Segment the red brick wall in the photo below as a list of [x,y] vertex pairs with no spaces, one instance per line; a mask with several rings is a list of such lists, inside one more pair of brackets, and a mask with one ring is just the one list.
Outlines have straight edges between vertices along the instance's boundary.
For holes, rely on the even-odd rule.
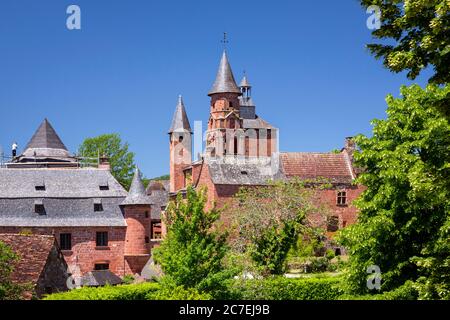
[[[20,233],[24,231],[30,231],[35,234],[54,235],[59,243],[61,233],[72,233],[72,251],[62,251],[66,261],[70,268],[78,265],[82,274],[93,271],[96,263],[109,263],[110,270],[114,273],[120,276],[126,275],[125,274],[124,248],[126,232],[126,227],[76,227],[46,228],[0,227],[0,233]],[[104,232],[108,232],[108,247],[102,248],[96,248],[96,232]]]

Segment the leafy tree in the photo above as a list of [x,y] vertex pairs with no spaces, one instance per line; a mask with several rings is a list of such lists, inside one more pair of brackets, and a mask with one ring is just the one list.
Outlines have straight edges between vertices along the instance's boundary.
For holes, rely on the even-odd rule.
[[231,277],[229,273],[224,270],[223,259],[228,249],[226,242],[227,232],[221,232],[215,225],[220,217],[220,211],[214,208],[209,211],[204,210],[207,199],[205,190],[196,191],[190,186],[186,193],[186,200],[180,194],[175,202],[170,203],[164,217],[168,232],[160,247],[154,250],[155,263],[160,264],[166,276],[177,286],[182,286],[186,288],[193,288],[203,291],[215,290],[225,278]]
[[309,230],[312,223],[309,219],[311,213],[321,211],[313,205],[314,187],[305,187],[305,182],[295,179],[289,181],[270,182],[267,186],[241,188],[240,192],[236,196],[237,206],[229,209],[233,217],[237,232],[233,242],[234,251],[247,251],[252,259],[262,270],[263,275],[274,274],[282,274],[285,270],[285,261],[292,246],[296,243],[298,235]]
[[374,120],[373,137],[368,137],[361,135],[355,139],[361,151],[355,154],[356,165],[366,168],[357,181],[368,188],[355,203],[359,209],[358,223],[343,230],[340,236],[341,243],[350,251],[349,267],[346,273],[346,285],[349,292],[360,293],[366,292],[367,266],[378,265],[382,272],[382,290],[389,291],[400,287],[408,280],[414,281],[421,298],[450,298],[450,128],[448,120],[441,115],[434,106],[442,101],[450,92],[450,86],[440,87],[429,85],[425,90],[416,85],[401,88],[401,98],[387,97],[387,120]]
[[383,43],[369,44],[368,48],[377,59],[383,58],[385,67],[395,72],[408,71],[408,78],[415,79],[423,69],[430,65],[434,66],[434,74],[429,81],[440,84],[448,83],[450,79],[450,4],[448,0],[374,0],[361,0],[361,4],[366,8],[376,4],[381,10],[381,28],[373,31],[372,35],[377,39],[390,40]]
[[18,256],[13,252],[9,246],[0,241],[0,300],[19,300],[23,298],[23,293],[28,289],[28,285],[22,285],[16,284],[11,281],[11,275],[14,270],[14,264],[18,260]]
[[124,188],[128,190],[131,184],[135,168],[134,157],[134,153],[129,151],[129,147],[128,143],[123,143],[119,135],[117,134],[105,134],[92,138],[88,138],[80,145],[78,153],[83,157],[89,157],[96,158],[100,156],[106,155],[109,159],[111,167],[111,171],[113,175]]

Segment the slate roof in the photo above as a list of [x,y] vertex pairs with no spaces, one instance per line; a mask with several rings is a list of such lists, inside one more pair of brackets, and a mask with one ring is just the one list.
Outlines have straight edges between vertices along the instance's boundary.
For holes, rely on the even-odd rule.
[[240,90],[236,83],[231,67],[229,63],[228,58],[226,51],[224,51],[222,57],[217,74],[216,79],[211,90],[209,91],[208,95],[210,96],[217,93],[236,93],[241,94]]
[[347,184],[352,182],[355,178],[350,161],[345,153],[308,153],[281,153],[280,157],[283,173],[288,177],[299,177],[303,179],[307,179],[324,178],[329,179],[334,183],[343,183]]
[[123,283],[122,279],[118,276],[113,273],[109,270],[102,270],[100,271],[92,271],[87,273],[82,276],[81,281],[81,285],[83,286],[94,287],[110,285],[117,285]]
[[[81,227],[96,226],[100,227],[107,226],[114,226],[121,227],[126,225],[122,212],[119,206],[128,194],[114,178],[108,170],[88,169],[0,169],[0,226],[35,227],[45,227],[68,226]],[[35,204],[43,203],[45,210],[45,214],[39,214],[35,212]],[[94,203],[102,203],[103,211],[94,212]],[[35,187],[45,185],[45,191],[37,191]],[[109,190],[100,190],[100,186],[107,186]]]
[[[214,184],[223,185],[265,185],[269,181],[283,179],[284,177],[280,170],[279,166],[277,166],[276,158],[270,158],[260,158],[258,162],[252,163],[248,161],[242,162],[231,160],[232,161],[210,160],[208,162],[208,167],[211,178]],[[269,160],[273,160],[276,162],[269,162]]]
[[188,119],[183,100],[181,95],[180,94],[178,101],[176,109],[173,117],[171,126],[169,130],[169,133],[180,132],[186,132],[192,133],[192,130]]
[[125,199],[121,204],[122,205],[151,205],[152,203],[151,199],[148,196],[146,192],[145,188],[141,179],[141,174],[139,170],[140,169],[136,169],[131,185],[129,192],[126,198]]
[[252,86],[250,84],[246,75],[244,75],[243,79],[241,81],[239,86],[245,88],[251,88]]
[[153,204],[152,203],[151,215],[152,219],[159,220],[161,219],[161,207],[167,207],[169,200],[169,191],[170,185],[169,187],[170,181],[168,180],[164,180],[162,181],[151,181],[147,188],[146,192],[149,196]]
[[12,281],[20,283],[29,283],[36,284],[46,264],[52,249],[56,244],[54,236],[36,235],[2,234],[0,234],[0,241],[6,244],[19,256],[19,260],[15,264],[15,268],[11,276]]
[[256,119],[243,119],[243,128],[246,129],[262,129],[260,128],[269,129],[275,129],[275,127],[274,127],[268,123],[268,122],[257,116],[256,115]]
[[71,156],[66,147],[48,120],[44,118],[44,120],[34,134],[31,139],[28,143],[24,151],[20,157],[19,161],[23,163],[24,158],[44,158],[42,159],[51,158],[57,158],[68,161],[70,160],[74,161],[74,158]]

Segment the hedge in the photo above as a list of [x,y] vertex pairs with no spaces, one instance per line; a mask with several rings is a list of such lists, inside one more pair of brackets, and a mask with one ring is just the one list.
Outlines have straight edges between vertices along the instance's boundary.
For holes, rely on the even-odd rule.
[[340,297],[340,300],[418,300],[418,291],[414,287],[414,283],[411,281],[407,281],[405,284],[394,290],[378,294],[358,295],[360,296],[348,295],[344,295]]
[[46,296],[43,300],[145,300],[148,298],[149,294],[157,292],[160,288],[159,284],[155,283],[144,283],[140,284],[126,285],[101,287],[99,288],[87,287],[79,289],[75,289],[67,292],[54,294]]
[[228,296],[223,298],[238,300],[336,300],[344,293],[338,286],[340,282],[340,277],[314,278],[303,278],[291,279],[283,277],[272,277],[272,278],[249,280],[234,280],[229,285],[229,289]]

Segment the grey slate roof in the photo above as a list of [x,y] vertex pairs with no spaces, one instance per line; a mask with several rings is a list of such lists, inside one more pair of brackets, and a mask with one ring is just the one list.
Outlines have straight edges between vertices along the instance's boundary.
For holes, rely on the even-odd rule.
[[261,158],[254,163],[234,161],[230,161],[212,160],[208,161],[208,167],[213,183],[221,185],[265,185],[268,181],[284,179],[284,175],[282,173],[278,164],[279,158],[275,157],[270,158]]
[[44,120],[36,131],[27,145],[24,151],[20,157],[23,158],[59,158],[62,160],[69,160],[72,158],[66,147],[48,120],[44,118]]
[[274,127],[260,117],[256,116],[256,119],[243,119],[243,128],[246,129],[262,129],[260,128],[269,129],[275,129],[275,127]]
[[153,204],[152,203],[151,215],[152,219],[161,220],[161,215],[162,207],[167,207],[169,200],[169,191],[170,185],[169,187],[170,181],[168,180],[164,180],[162,181],[152,181],[147,188],[146,192],[149,196]]
[[232,70],[227,57],[226,51],[224,51],[222,57],[217,74],[216,79],[211,90],[209,91],[208,95],[210,96],[217,93],[236,93],[241,94],[240,90],[236,83]]
[[145,188],[141,179],[141,175],[139,169],[136,168],[136,169],[131,185],[129,192],[127,196],[121,205],[151,205],[152,203],[150,197],[148,197],[146,193]]
[[92,271],[87,273],[82,276],[81,283],[82,286],[93,287],[103,286],[110,285],[117,285],[123,283],[122,279],[118,276],[113,273],[109,270],[103,270],[101,271]]
[[[126,226],[120,206],[127,194],[123,188],[114,178],[108,170],[90,169],[0,169],[0,226],[35,227],[45,227],[68,226],[76,227],[99,226]],[[39,214],[35,212],[35,204],[43,203],[45,210],[45,214]],[[102,203],[103,211],[94,212],[94,203]],[[37,191],[35,187],[45,185],[45,191]],[[108,185],[109,190],[100,190],[100,185]]]
[[244,75],[243,79],[241,81],[239,86],[243,88],[250,88],[252,87],[249,82],[246,75]]
[[169,133],[180,132],[187,132],[192,133],[192,130],[188,119],[183,100],[181,95],[180,94],[178,101],[176,109],[173,118],[171,126],[169,130]]

